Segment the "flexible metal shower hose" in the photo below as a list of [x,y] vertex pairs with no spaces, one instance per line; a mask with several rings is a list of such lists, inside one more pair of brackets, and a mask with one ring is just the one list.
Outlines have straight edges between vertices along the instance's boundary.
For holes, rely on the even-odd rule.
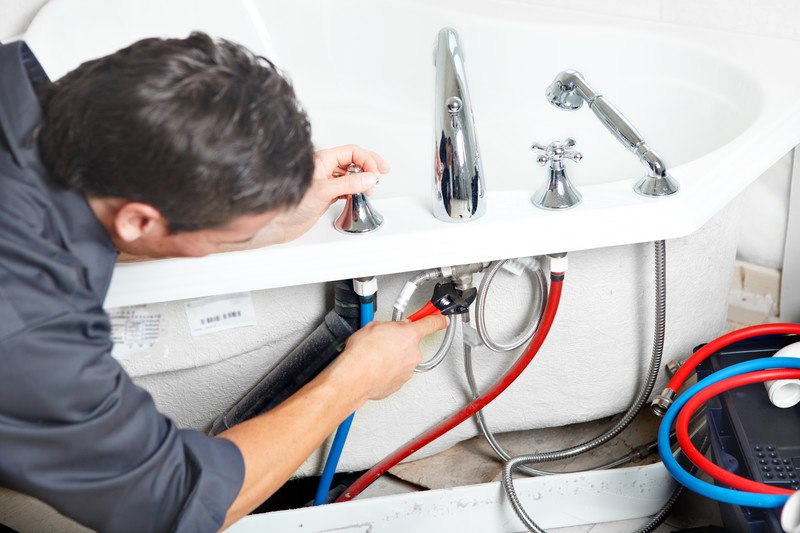
[[[479,428],[485,439],[498,457],[505,461],[510,460],[512,456],[504,449],[486,423],[485,417],[482,411],[477,411],[474,416]],[[470,390],[474,399],[478,394],[477,386],[475,380],[471,354],[471,347],[465,343],[463,348],[464,352],[465,371]],[[594,467],[589,470],[601,470],[612,469],[635,460],[641,459],[643,455],[637,455],[634,453],[630,453],[605,463]],[[520,465],[516,469],[531,476],[549,475],[566,472],[551,472],[542,470],[538,470],[524,465]],[[655,451],[655,442],[652,442],[653,450],[647,452],[652,453]],[[467,318],[464,322],[468,322]]]
[[[441,344],[434,355],[427,360],[422,362],[415,368],[415,372],[420,373],[429,371],[437,367],[444,359],[451,347],[454,339],[457,327],[455,320],[449,320],[443,340]],[[423,283],[435,279],[444,275],[441,269],[432,269],[421,272],[408,281],[417,287]],[[398,321],[403,319],[403,312],[396,307],[393,310],[392,321]]]
[[[481,281],[476,302],[476,323],[479,336],[484,345],[496,352],[508,352],[521,346],[532,338],[539,326],[548,294],[548,288],[545,273],[539,268],[533,270],[535,283],[537,304],[532,306],[535,310],[529,325],[517,338],[505,343],[495,341],[489,333],[486,323],[486,302],[489,289],[497,273],[510,260],[502,260],[495,262],[488,268]],[[512,457],[504,450],[488,427],[482,411],[477,411],[474,417],[484,437],[497,455],[505,462]],[[469,344],[464,343],[463,350],[466,376],[472,397],[476,398],[479,394],[474,374],[471,355],[472,349]],[[535,476],[539,472],[522,465],[519,470]],[[470,312],[462,316],[462,320],[466,325],[470,320]],[[620,463],[603,465],[599,468],[612,468]]]
[[648,399],[656,382],[661,362],[664,340],[666,313],[666,268],[665,241],[655,241],[655,303],[655,328],[652,355],[646,379],[633,403],[623,417],[610,429],[601,435],[582,444],[562,450],[518,456],[508,460],[504,466],[502,476],[502,485],[517,516],[529,531],[536,533],[545,532],[528,516],[521,503],[513,485],[513,471],[527,463],[541,463],[561,460],[578,456],[606,443],[623,431],[637,415]]
[[[476,302],[476,323],[479,336],[484,345],[493,351],[498,353],[507,352],[520,347],[531,339],[538,328],[548,297],[547,280],[545,273],[538,267],[533,271],[536,290],[537,305],[531,307],[534,309],[529,325],[517,338],[505,343],[499,342],[492,338],[488,331],[486,323],[486,302],[489,289],[497,273],[509,260],[495,261],[484,274],[479,287]],[[473,397],[477,394],[473,387]]]

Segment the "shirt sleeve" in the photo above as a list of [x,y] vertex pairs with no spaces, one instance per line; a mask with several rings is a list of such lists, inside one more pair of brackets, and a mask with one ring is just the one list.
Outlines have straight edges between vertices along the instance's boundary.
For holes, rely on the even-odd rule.
[[239,492],[245,474],[242,456],[235,444],[222,438],[211,438],[194,430],[181,430],[157,411],[150,394],[135,385],[111,355],[110,325],[103,310],[89,312],[69,312],[26,326],[7,336],[0,335],[0,484],[43,500],[67,516],[100,531],[216,531],[222,526],[227,510]]

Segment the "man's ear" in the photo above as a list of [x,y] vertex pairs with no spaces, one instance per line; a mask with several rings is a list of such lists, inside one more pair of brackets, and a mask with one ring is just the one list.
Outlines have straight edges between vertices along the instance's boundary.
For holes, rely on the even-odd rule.
[[166,221],[159,211],[151,205],[138,202],[126,202],[117,211],[114,218],[114,229],[120,239],[125,242],[132,242],[145,235],[159,233],[167,234],[167,226]]

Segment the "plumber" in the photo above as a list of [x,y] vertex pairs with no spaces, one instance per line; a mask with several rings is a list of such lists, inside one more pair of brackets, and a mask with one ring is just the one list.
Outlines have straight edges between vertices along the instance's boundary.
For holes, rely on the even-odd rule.
[[[289,241],[306,232],[337,197],[370,190],[389,166],[376,154],[353,145],[313,153],[308,122],[290,86],[271,63],[230,42],[195,33],[186,39],[146,39],[108,56],[87,62],[52,84],[24,42],[0,45],[0,485],[41,499],[66,515],[98,531],[215,531],[247,514],[281,486],[347,415],[369,400],[382,398],[400,389],[420,360],[419,339],[447,325],[440,315],[415,322],[373,323],[351,337],[342,355],[316,378],[280,406],[211,438],[197,431],[176,428],[111,356],[110,324],[102,306],[118,254],[152,257],[195,256]],[[337,178],[352,162],[366,172]]]

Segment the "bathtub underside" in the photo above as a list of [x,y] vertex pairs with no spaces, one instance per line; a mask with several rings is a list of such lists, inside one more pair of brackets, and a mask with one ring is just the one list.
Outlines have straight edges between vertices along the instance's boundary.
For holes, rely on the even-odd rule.
[[[652,242],[570,253],[561,309],[546,344],[518,381],[485,410],[493,428],[497,432],[556,426],[596,419],[625,410],[639,388],[639,381],[649,362],[653,332],[654,275]],[[194,337],[189,334],[183,302],[151,304],[139,309],[160,317],[160,338],[150,349],[129,353],[122,362],[135,381],[152,394],[159,408],[181,426],[207,430],[210,422],[242,396],[279,359],[317,325],[331,305],[331,292],[326,285],[314,284],[252,293],[258,325]],[[732,203],[695,234],[667,242],[667,321],[664,361],[690,354],[693,347],[718,335],[724,324],[738,230],[738,201]],[[401,444],[459,408],[467,399],[459,332],[449,357],[436,370],[415,376],[400,392],[382,401],[368,403],[358,413],[338,469],[357,470],[369,467]],[[488,301],[489,328],[501,337],[514,335],[524,321],[532,293],[530,279],[503,272],[497,276]],[[478,384],[485,388],[509,366],[514,357],[480,348],[473,350]],[[378,320],[389,320],[394,300],[411,273],[379,277]],[[473,423],[465,423],[414,455],[413,459],[429,456],[477,433]],[[296,472],[301,476],[319,473],[324,457],[318,450]],[[408,306],[416,310],[427,297],[420,293]],[[438,338],[424,346],[426,354],[433,354]]]

